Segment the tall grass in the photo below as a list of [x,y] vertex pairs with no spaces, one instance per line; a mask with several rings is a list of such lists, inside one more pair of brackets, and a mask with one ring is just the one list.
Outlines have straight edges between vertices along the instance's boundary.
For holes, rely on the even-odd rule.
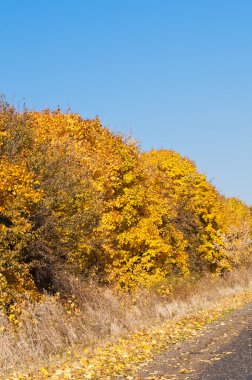
[[222,296],[252,289],[251,268],[242,271],[230,274],[223,278],[215,279],[209,276],[205,277],[193,284],[190,281],[175,285],[173,297],[161,297],[157,293],[138,290],[134,300],[127,294],[117,293],[108,287],[100,287],[94,282],[87,283],[71,278],[68,285],[74,298],[66,302],[59,297],[46,296],[41,303],[27,302],[22,312],[21,324],[16,328],[4,315],[0,315],[0,373],[2,377],[13,371],[28,371],[40,366],[43,366],[60,359],[61,354],[65,351],[73,348],[99,344],[150,326],[154,324],[158,324],[168,319],[177,318],[198,310],[213,307]]

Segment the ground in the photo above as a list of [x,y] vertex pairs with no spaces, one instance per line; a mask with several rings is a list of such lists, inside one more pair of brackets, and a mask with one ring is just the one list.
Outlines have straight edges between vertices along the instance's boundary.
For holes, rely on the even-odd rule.
[[252,379],[252,304],[250,303],[242,308],[217,321],[212,324],[207,326],[202,330],[193,338],[177,344],[170,350],[159,355],[150,363],[142,368],[134,379],[193,379],[202,380],[206,379],[217,380],[239,380]]

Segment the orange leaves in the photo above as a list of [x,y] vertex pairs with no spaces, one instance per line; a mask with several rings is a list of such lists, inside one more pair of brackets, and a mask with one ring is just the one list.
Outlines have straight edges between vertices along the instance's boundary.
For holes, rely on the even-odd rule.
[[[135,141],[114,134],[102,126],[98,118],[83,120],[79,115],[47,111],[16,114],[13,108],[3,108],[0,114],[0,214],[9,220],[10,225],[0,223],[2,249],[6,259],[12,254],[17,263],[29,262],[29,268],[36,266],[45,268],[45,278],[50,271],[50,285],[60,268],[67,264],[78,273],[87,277],[99,274],[99,278],[129,289],[139,286],[156,287],[160,284],[169,282],[172,277],[186,276],[190,273],[209,271],[217,273],[240,264],[245,256],[248,260],[251,253],[251,213],[247,206],[236,200],[225,200],[198,170],[194,163],[174,151],[163,150],[141,153]],[[39,247],[39,260],[34,247]],[[39,273],[39,279],[44,277]],[[41,283],[42,288],[47,284]]]
[[30,200],[34,202],[38,202],[41,196],[39,191],[35,190],[34,186],[38,185],[38,181],[35,179],[33,174],[27,170],[26,165],[24,161],[14,164],[8,161],[8,159],[4,157],[0,159],[0,191],[2,202],[13,202],[13,200],[17,199],[24,204]]
[[33,285],[26,265],[20,262],[20,254],[26,242],[30,235],[32,225],[29,219],[32,211],[32,206],[39,201],[41,197],[41,193],[34,188],[36,184],[33,174],[28,171],[24,162],[12,163],[3,156],[0,160],[0,252],[0,289],[1,293],[0,302],[0,309],[11,303],[21,294],[25,291],[29,291],[33,289]]
[[[52,201],[58,205],[57,216],[65,222],[61,224],[60,234],[64,235],[69,247],[68,255],[71,263],[75,263],[82,270],[90,271],[94,264],[105,277],[126,287],[134,287],[140,284],[145,286],[159,282],[173,275],[184,275],[190,272],[207,270],[218,271],[229,266],[226,253],[223,249],[223,213],[226,207],[225,201],[211,184],[207,182],[206,177],[198,172],[193,162],[172,151],[163,150],[140,153],[136,144],[131,141],[124,141],[121,136],[114,135],[107,129],[102,127],[99,120],[83,120],[77,115],[45,112],[31,114],[31,118],[35,121],[38,145],[41,137],[43,145],[46,140],[48,169],[46,176],[50,176],[51,167],[50,162],[54,165],[55,154],[58,155],[58,173],[63,169],[60,162],[62,156],[69,156],[70,161],[63,161],[69,172],[74,173],[77,182],[72,185],[71,191],[62,184],[57,198],[50,194]],[[86,225],[78,222],[79,217],[87,221]],[[80,184],[86,182],[83,193]],[[70,176],[66,172],[65,177],[71,182]],[[75,232],[71,229],[75,220]]]

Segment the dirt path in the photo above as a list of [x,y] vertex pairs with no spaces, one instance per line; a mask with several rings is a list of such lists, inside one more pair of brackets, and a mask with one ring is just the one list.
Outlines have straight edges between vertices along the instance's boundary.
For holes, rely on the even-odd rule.
[[252,304],[249,304],[244,307],[230,314],[224,319],[207,326],[197,334],[194,338],[181,343],[176,344],[172,349],[158,356],[150,363],[141,369],[135,379],[192,379],[231,380],[248,379],[252,380]]

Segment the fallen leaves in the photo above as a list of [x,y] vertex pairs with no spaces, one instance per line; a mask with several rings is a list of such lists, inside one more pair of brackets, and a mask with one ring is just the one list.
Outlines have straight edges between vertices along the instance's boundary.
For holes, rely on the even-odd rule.
[[[103,346],[86,348],[81,351],[76,352],[68,351],[65,360],[64,365],[57,365],[46,368],[41,368],[40,371],[29,375],[16,375],[8,380],[25,379],[44,379],[49,378],[53,380],[64,379],[88,379],[93,380],[98,379],[109,380],[114,378],[135,379],[134,374],[142,364],[153,360],[156,355],[170,349],[176,343],[194,336],[195,332],[199,333],[207,323],[217,320],[234,308],[238,308],[251,301],[252,296],[252,292],[244,292],[244,293],[222,298],[219,303],[214,309],[202,310],[177,320],[170,320],[160,326],[157,326],[147,331],[140,331],[126,337],[120,339],[115,343],[109,343]],[[180,373],[190,373],[194,370],[190,368],[181,368]],[[220,360],[220,355],[215,355],[210,361],[216,361]],[[152,373],[150,378],[155,379],[156,374]],[[222,353],[229,356],[232,352]],[[171,377],[162,377],[171,379],[173,375],[168,375]],[[201,360],[207,362],[207,360]]]

